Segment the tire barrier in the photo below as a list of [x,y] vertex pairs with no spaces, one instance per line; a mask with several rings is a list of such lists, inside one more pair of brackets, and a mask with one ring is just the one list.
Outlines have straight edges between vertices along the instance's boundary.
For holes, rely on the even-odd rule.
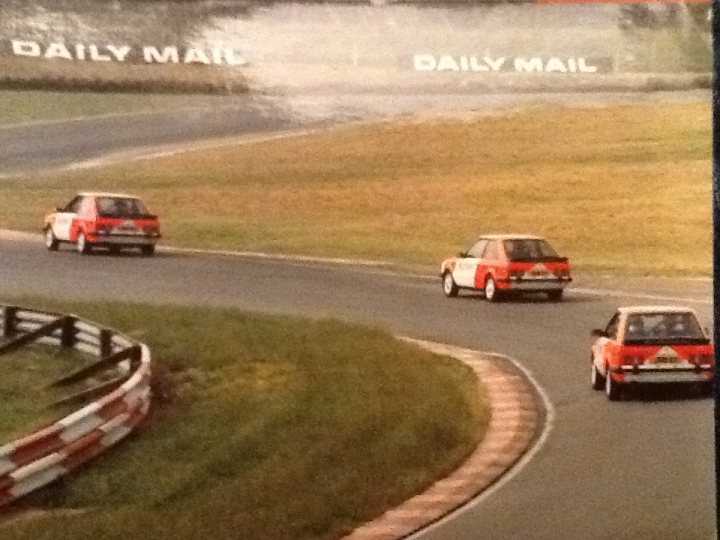
[[74,316],[45,312],[0,304],[0,323],[4,340],[0,345],[0,356],[33,342],[73,349],[99,357],[98,361],[53,382],[50,386],[61,387],[81,381],[96,380],[89,377],[101,373],[105,380],[93,386],[62,399],[54,404],[82,402],[87,403],[74,412],[34,433],[0,446],[0,506],[10,502],[50,483],[90,460],[128,435],[146,417],[150,404],[151,355],[147,346],[130,339],[112,330]]

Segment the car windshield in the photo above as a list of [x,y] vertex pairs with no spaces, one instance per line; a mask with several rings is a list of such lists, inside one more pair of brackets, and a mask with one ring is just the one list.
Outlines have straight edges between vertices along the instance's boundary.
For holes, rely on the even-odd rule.
[[98,213],[102,216],[106,217],[129,218],[148,215],[148,211],[139,199],[116,197],[99,197],[97,200]]
[[625,337],[625,343],[685,343],[706,342],[707,340],[694,314],[689,312],[674,312],[672,313],[661,313],[633,314],[628,316]]
[[504,241],[504,245],[505,251],[510,261],[542,260],[555,259],[559,258],[557,252],[551,247],[547,241],[540,239],[513,239]]

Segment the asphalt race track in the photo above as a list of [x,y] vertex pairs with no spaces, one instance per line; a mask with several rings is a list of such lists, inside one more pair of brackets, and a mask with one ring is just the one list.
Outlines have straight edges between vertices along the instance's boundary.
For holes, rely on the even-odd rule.
[[613,539],[712,538],[715,526],[712,399],[681,392],[642,393],[629,400],[610,404],[602,393],[589,389],[589,329],[603,325],[618,305],[669,302],[653,295],[683,297],[682,303],[695,307],[709,325],[711,283],[669,281],[645,285],[649,298],[637,296],[643,281],[615,284],[615,295],[597,294],[590,288],[608,284],[583,282],[559,304],[536,300],[491,304],[467,294],[453,300],[443,297],[438,279],[379,268],[221,256],[206,256],[161,252],[155,257],[95,255],[81,256],[66,246],[57,253],[47,253],[40,242],[0,240],[0,296],[28,294],[74,299],[105,299],[216,305],[269,312],[335,317],[384,326],[400,334],[510,355],[530,369],[553,403],[556,417],[547,441],[529,464],[501,488],[414,537],[424,539]]

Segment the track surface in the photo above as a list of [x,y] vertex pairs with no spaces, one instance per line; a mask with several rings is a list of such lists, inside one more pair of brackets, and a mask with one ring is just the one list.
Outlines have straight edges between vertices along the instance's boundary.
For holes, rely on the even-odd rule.
[[[162,253],[151,260],[137,256],[78,255],[66,247],[51,255],[38,243],[0,241],[0,295],[35,294],[77,299],[108,299],[218,305],[260,311],[336,317],[385,326],[400,334],[511,355],[532,371],[555,405],[556,419],[547,443],[523,471],[490,497],[468,507],[417,536],[424,539],[609,538],[618,539],[709,538],[714,535],[714,497],[712,400],[679,392],[642,394],[629,401],[611,403],[589,388],[589,329],[603,325],[618,305],[651,302],[631,294],[610,297],[573,292],[559,305],[540,300],[495,304],[467,295],[451,301],[442,296],[438,279],[398,274],[378,269],[228,257],[211,257]],[[710,284],[701,282],[654,284],[654,291],[676,296],[679,290],[709,323]],[[638,282],[626,286],[638,290]]]

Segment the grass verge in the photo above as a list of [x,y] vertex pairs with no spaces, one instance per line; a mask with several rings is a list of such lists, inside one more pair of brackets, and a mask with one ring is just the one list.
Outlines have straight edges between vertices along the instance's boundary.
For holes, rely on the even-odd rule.
[[84,188],[130,191],[142,195],[164,222],[165,241],[173,245],[377,259],[435,266],[446,256],[468,246],[477,234],[491,232],[523,232],[544,235],[577,266],[587,271],[658,275],[709,275],[711,267],[711,139],[709,103],[661,103],[584,108],[551,107],[531,109],[509,115],[346,127],[312,135],[200,151],[124,165],[0,183],[0,226],[37,231],[45,211]]
[[326,320],[250,315],[228,310],[141,305],[80,304],[41,307],[76,312],[147,342],[153,351],[155,400],[151,415],[140,432],[70,479],[24,501],[23,505],[40,505],[48,510],[78,509],[82,512],[47,512],[1,526],[3,539],[107,539],[132,537],[141,539],[252,538],[274,539],[335,538],[418,492],[459,465],[478,443],[490,415],[486,402],[478,398],[476,381],[469,368],[399,341],[382,331]]
[[10,124],[37,121],[49,121],[113,114],[152,112],[215,106],[232,98],[223,97],[199,96],[107,93],[79,92],[26,91],[0,90],[0,126]]
[[36,430],[72,411],[72,406],[52,407],[54,402],[68,395],[67,391],[45,388],[48,384],[61,377],[92,362],[94,358],[74,351],[68,351],[49,346],[37,345],[29,345],[20,350],[0,356],[0,399],[2,414],[0,414],[0,445]]

